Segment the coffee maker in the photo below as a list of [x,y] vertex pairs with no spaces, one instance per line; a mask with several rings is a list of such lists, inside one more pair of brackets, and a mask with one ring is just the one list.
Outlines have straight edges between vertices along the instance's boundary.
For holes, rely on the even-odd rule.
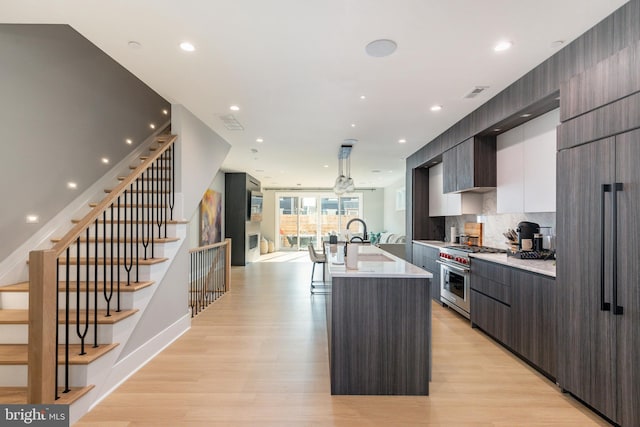
[[540,233],[540,228],[539,224],[531,222],[524,221],[519,223],[516,230],[518,234],[518,245],[519,251],[530,251],[534,250],[534,235]]

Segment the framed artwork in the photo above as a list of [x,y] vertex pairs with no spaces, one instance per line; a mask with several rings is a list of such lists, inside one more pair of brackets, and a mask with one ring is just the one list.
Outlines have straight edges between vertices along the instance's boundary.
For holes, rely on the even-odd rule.
[[215,243],[221,242],[221,223],[222,201],[221,193],[208,189],[203,196],[200,206],[200,245],[203,246],[209,245]]

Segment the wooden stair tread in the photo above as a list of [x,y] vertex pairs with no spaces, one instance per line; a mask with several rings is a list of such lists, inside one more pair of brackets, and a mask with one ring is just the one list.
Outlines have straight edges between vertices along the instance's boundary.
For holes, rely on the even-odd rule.
[[[151,191],[147,191],[150,189],[145,189],[144,191],[140,190],[127,191],[129,192],[127,193],[136,193],[134,194],[143,193],[151,193]],[[169,190],[160,190],[156,189],[156,190],[152,192],[155,193],[166,194],[172,192]],[[104,189],[104,192],[106,193],[110,193],[114,190],[112,189]]]
[[[129,285],[124,282],[120,282],[120,292],[134,292],[147,287],[155,283],[154,281],[145,281],[143,282],[133,282]],[[29,292],[29,282],[22,282],[16,284],[0,287],[0,292]],[[66,291],[66,282],[59,282],[58,287],[59,291]],[[77,283],[74,281],[70,283],[70,291],[74,293],[77,289]],[[87,290],[87,282],[81,281],[80,284],[80,291],[83,292]],[[99,281],[98,284],[98,290],[103,292],[104,288],[105,282]],[[117,282],[114,282],[114,289],[117,289]],[[89,282],[91,284],[91,288],[93,291],[93,282]],[[110,281],[106,284],[110,285]]]
[[[177,237],[165,237],[167,238],[154,237],[154,243],[164,243],[175,242],[181,239]],[[108,243],[112,242],[117,243],[125,243],[124,239],[121,236],[120,240],[111,238],[107,238],[106,241]],[[53,238],[49,240],[53,243],[59,242],[62,238]],[[97,240],[100,244],[105,242],[105,238],[101,237],[98,237]],[[88,242],[96,242],[96,237],[90,237]],[[86,243],[87,241],[85,237],[80,238],[81,243]],[[131,243],[128,239],[126,243]]]
[[[85,355],[79,355],[81,348],[80,344],[73,344],[69,345],[69,364],[74,365],[87,365],[104,355],[118,346],[118,343],[106,344],[102,344],[95,348],[89,343],[85,344]],[[0,365],[24,365],[28,363],[28,344],[0,344]],[[58,354],[59,364],[64,363],[65,351],[65,345],[58,345]]]
[[[169,258],[150,258],[146,259],[139,258],[138,263],[140,265],[153,265],[165,262]],[[96,259],[92,257],[88,259],[84,257],[80,257],[80,264],[85,265],[88,263],[89,265],[93,265],[96,263]],[[105,263],[108,265],[112,264],[114,259],[110,258],[97,258],[97,265],[104,265]],[[123,265],[131,263],[135,264],[135,259],[132,260],[123,258],[118,258],[120,259],[115,259],[117,265]],[[74,257],[69,259],[69,265],[78,265],[78,259]],[[62,256],[59,260],[60,266],[65,266],[67,258]]]
[[[132,221],[131,219],[125,220],[121,218],[120,221],[116,220],[106,220],[107,224],[116,223],[129,225],[133,223],[134,224],[147,224],[149,221],[136,220],[138,221]],[[180,224],[187,224],[187,221],[171,220],[166,220],[166,223],[171,225]],[[75,224],[81,222],[81,219],[72,219],[71,222]],[[157,217],[151,225],[157,227]],[[105,223],[105,220],[98,220],[99,224]]]
[[[161,169],[170,169],[170,167],[166,166],[156,166],[156,170]],[[130,164],[129,169],[133,170],[137,169],[140,165],[131,165]]]
[[[0,309],[0,324],[8,325],[25,324],[29,324],[29,315],[27,309]],[[124,310],[117,312],[113,309],[110,310],[110,316],[106,318],[106,310],[102,309],[98,309],[98,324],[114,324],[138,312],[138,309]],[[76,310],[69,310],[70,324],[76,324]],[[64,323],[65,312],[61,309],[59,312],[59,325]],[[89,314],[90,321],[92,321],[94,316],[94,311],[90,309]],[[84,320],[84,310],[81,313],[81,320]]]
[[[0,387],[0,403],[5,404],[27,404],[27,387]],[[66,393],[63,392],[63,388],[59,388],[59,398],[53,404],[71,404],[76,401],[94,388],[93,384],[85,387],[71,387],[70,391]]]
[[[171,181],[171,178],[163,177],[145,177],[144,181]],[[119,181],[123,181],[127,179],[129,177],[124,176],[120,176],[117,178]]]

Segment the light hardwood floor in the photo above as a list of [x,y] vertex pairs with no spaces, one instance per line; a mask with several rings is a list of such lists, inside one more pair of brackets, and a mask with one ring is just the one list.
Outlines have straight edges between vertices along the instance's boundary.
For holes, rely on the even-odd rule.
[[454,426],[458,427],[501,426],[586,426],[607,424],[571,398],[562,394],[556,386],[477,330],[470,328],[468,321],[449,310],[433,304],[433,376],[428,397],[370,396],[331,396],[323,295],[309,296],[308,285],[311,264],[307,256],[291,262],[258,262],[243,268],[233,268],[231,291],[195,318],[191,330],[144,367],[78,422],[75,426],[279,426]]

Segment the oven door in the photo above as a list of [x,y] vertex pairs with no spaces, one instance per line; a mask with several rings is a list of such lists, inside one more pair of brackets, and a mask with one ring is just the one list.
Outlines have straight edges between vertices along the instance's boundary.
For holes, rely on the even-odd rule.
[[441,298],[449,305],[468,318],[470,311],[470,297],[469,274],[469,269],[451,265],[440,262],[441,266]]

